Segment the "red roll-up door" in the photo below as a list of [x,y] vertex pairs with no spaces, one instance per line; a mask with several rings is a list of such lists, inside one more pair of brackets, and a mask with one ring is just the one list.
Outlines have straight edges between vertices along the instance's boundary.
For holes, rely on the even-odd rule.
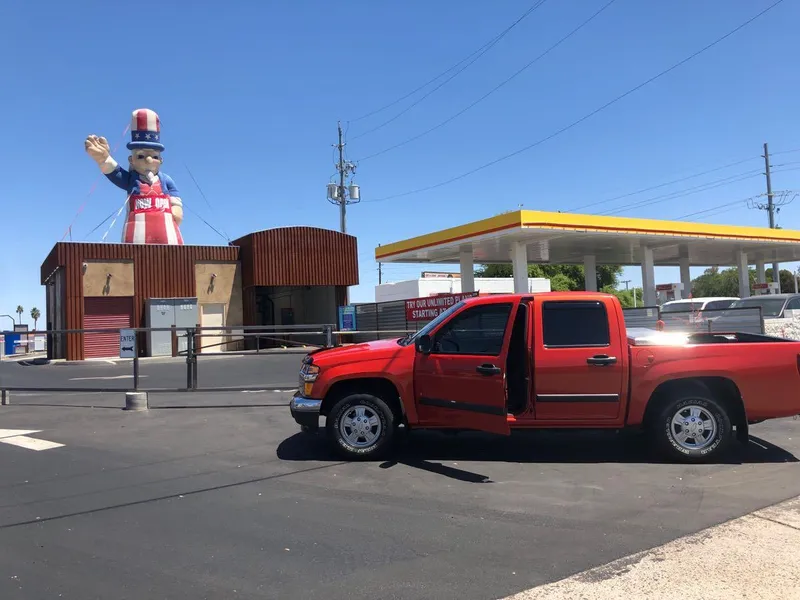
[[[132,315],[133,299],[129,297],[93,297],[84,299],[84,316],[83,329],[122,328],[132,327]],[[84,358],[106,358],[119,356],[119,333],[84,333]]]

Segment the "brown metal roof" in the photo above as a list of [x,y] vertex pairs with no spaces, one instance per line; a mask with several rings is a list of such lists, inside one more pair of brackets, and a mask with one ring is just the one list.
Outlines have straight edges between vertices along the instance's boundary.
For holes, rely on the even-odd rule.
[[349,286],[358,284],[358,254],[356,237],[334,231],[311,227],[287,227],[261,231],[247,235],[232,242],[241,248],[240,256],[244,287],[257,286],[312,286],[316,285],[335,286]]

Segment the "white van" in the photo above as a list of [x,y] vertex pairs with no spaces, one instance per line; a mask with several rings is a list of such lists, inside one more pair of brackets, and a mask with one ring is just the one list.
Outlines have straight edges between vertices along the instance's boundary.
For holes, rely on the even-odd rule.
[[666,302],[661,307],[661,313],[682,312],[700,312],[708,310],[720,310],[728,308],[740,298],[734,297],[708,297],[706,298],[698,298],[684,299]]

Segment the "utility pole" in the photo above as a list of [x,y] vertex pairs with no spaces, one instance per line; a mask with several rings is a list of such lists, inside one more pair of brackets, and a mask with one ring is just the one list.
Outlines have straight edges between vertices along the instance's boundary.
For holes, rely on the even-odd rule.
[[[767,206],[769,226],[770,230],[775,228],[775,207],[771,182],[771,172],[768,148],[768,144],[765,142],[763,146],[765,163],[765,170],[767,193]],[[778,282],[778,293],[780,293],[780,274],[778,262],[772,262],[773,274],[773,282]]]
[[338,160],[336,167],[338,174],[338,183],[329,183],[327,193],[328,200],[334,204],[338,204],[340,209],[340,231],[346,234],[346,205],[359,202],[360,198],[360,191],[359,186],[351,181],[349,186],[346,186],[346,180],[350,175],[355,173],[357,167],[352,162],[345,160],[344,153],[345,142],[341,122],[338,123],[338,143],[334,145],[338,152]]
[[[346,186],[347,178],[356,172],[356,165],[345,159],[344,149],[345,145],[341,122],[337,122],[338,134],[338,143],[333,145],[338,151],[338,160],[336,167],[338,174],[338,184],[332,181],[327,184],[327,200],[333,204],[339,205],[340,215],[340,233],[346,233],[346,205],[360,202],[360,187],[351,180],[349,186]],[[349,304],[349,289],[345,288],[344,305]]]

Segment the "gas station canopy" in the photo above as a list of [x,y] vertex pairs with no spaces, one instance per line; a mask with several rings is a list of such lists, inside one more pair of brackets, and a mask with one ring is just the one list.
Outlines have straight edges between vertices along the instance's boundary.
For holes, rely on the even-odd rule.
[[652,262],[659,266],[676,266],[688,264],[692,266],[736,265],[744,254],[750,262],[788,262],[800,260],[800,231],[743,226],[716,225],[689,222],[519,210],[463,225],[381,246],[375,249],[375,260],[386,263],[458,263],[464,251],[471,250],[474,264],[509,263],[515,247],[524,247],[529,263],[582,264],[589,255],[599,264],[638,265],[645,262],[646,251],[652,251]]

